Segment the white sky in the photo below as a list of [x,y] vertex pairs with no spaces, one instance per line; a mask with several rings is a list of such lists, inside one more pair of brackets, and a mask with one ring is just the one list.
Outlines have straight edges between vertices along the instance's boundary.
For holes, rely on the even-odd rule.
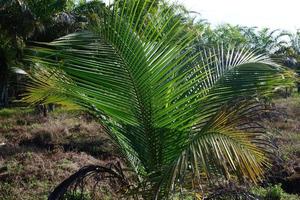
[[176,0],[175,2],[181,3],[186,6],[188,10],[195,11],[200,13],[202,18],[207,19],[211,24],[215,25],[225,23],[229,23],[235,25],[256,26],[260,28],[265,27],[273,29],[283,29],[293,31],[300,28],[300,0]]

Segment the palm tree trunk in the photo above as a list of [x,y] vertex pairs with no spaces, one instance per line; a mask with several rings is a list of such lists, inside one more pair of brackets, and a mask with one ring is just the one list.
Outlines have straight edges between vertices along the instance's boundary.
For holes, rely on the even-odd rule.
[[7,107],[8,105],[8,86],[7,81],[2,81],[4,80],[0,79],[0,107]]
[[[295,69],[295,71],[296,71],[298,76],[300,76],[300,64],[299,61]],[[296,84],[297,84],[297,92],[300,93],[300,81],[298,80]]]
[[0,107],[4,107],[8,106],[8,82],[9,70],[5,60],[5,58],[2,52],[0,52]]

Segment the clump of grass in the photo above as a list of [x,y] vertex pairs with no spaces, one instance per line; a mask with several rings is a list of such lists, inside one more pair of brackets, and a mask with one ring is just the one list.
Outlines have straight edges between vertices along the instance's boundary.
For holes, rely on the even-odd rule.
[[283,188],[282,190],[280,183],[279,185],[275,185],[268,188],[267,187],[267,192],[265,198],[267,200],[281,200],[282,197],[284,193]]
[[33,112],[33,109],[24,107],[19,107],[21,108],[17,107],[19,108],[8,108],[0,109],[0,117],[6,118],[8,117],[17,116],[15,115],[29,114]]
[[49,113],[51,117],[59,117],[66,114],[70,116],[79,116],[84,113],[83,112],[83,111],[78,109],[74,109],[66,107],[62,107],[55,109]]
[[70,191],[66,193],[62,199],[65,200],[92,200],[91,195],[87,192],[82,192],[78,190],[74,191]]
[[261,187],[255,187],[251,189],[251,192],[264,200],[300,200],[300,196],[293,194],[289,194],[284,191],[281,187],[281,184],[276,184],[278,185],[272,185],[268,187],[265,188]]

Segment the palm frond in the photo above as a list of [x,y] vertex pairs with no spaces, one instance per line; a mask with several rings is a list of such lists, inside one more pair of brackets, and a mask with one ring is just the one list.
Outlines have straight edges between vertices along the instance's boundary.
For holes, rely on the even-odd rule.
[[68,92],[66,92],[66,87],[63,87],[63,85],[70,85],[74,84],[71,79],[66,76],[62,70],[55,69],[41,68],[39,67],[37,70],[33,68],[27,74],[30,79],[29,83],[27,83],[27,90],[22,100],[23,101],[31,105],[46,104],[53,103],[68,107],[74,109],[83,109],[79,105],[72,101],[71,96],[68,96]]
[[264,169],[269,166],[268,155],[275,151],[275,146],[269,141],[269,136],[264,128],[259,123],[259,115],[264,109],[264,105],[259,102],[247,99],[243,99],[231,103],[224,106],[215,113],[211,119],[204,125],[195,125],[185,146],[185,150],[182,150],[180,156],[166,167],[160,186],[161,190],[166,189],[165,196],[171,191],[177,192],[182,191],[182,188],[188,188],[188,191],[194,191],[195,194],[202,193],[201,186],[215,181],[219,182],[221,177],[231,180],[242,181],[251,181],[256,182],[260,181],[264,174]]

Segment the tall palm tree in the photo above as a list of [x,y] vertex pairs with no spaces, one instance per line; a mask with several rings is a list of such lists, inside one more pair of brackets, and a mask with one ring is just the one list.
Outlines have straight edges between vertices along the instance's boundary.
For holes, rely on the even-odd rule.
[[[298,75],[299,77],[300,71],[300,32],[298,29],[296,33],[287,32],[283,33],[286,36],[288,36],[287,44],[282,46],[275,52],[273,56],[279,58],[283,64],[283,65],[288,67],[295,71]],[[297,89],[298,87],[298,92],[300,92],[300,82],[298,78]]]
[[[0,103],[0,108],[8,105],[8,85],[9,79],[8,74],[9,76],[10,66],[9,68],[7,59],[12,52],[9,38],[8,38],[3,34],[1,35],[0,36],[0,60]],[[6,51],[3,50],[6,49]]]
[[[91,23],[89,31],[73,33],[50,43],[38,43],[27,52],[27,59],[34,63],[38,69],[50,72],[48,77],[36,76],[35,84],[29,88],[28,101],[33,102],[47,99],[54,96],[60,100],[67,99],[96,115],[106,128],[107,132],[139,179],[144,185],[142,197],[153,199],[165,199],[174,192],[188,190],[197,192],[201,183],[220,175],[229,178],[234,174],[257,182],[263,175],[263,168],[268,165],[267,156],[270,144],[261,130],[253,121],[253,112],[259,110],[255,102],[246,100],[236,101],[241,97],[252,97],[256,95],[269,93],[277,86],[291,84],[290,75],[286,70],[270,61],[266,56],[258,55],[244,48],[222,47],[195,53],[192,45],[197,38],[197,34],[191,30],[186,32],[187,26],[172,11],[172,6],[162,11],[159,6],[154,11],[148,1],[115,1],[113,5],[99,11],[98,16]],[[36,95],[40,88],[45,91],[45,95]],[[46,87],[51,79],[51,89]]]
[[0,1],[0,71],[0,107],[5,107],[8,105],[9,95],[14,90],[9,83],[15,82],[13,72],[13,67],[21,67],[22,63],[20,62],[22,55],[22,50],[25,45],[25,41],[44,29],[46,22],[50,21],[51,16],[58,13],[59,9],[63,9],[66,2],[49,0],[41,2],[42,1],[35,1],[27,0],[29,1],[17,0],[9,0],[5,1]]
[[[290,37],[291,45],[284,50],[286,50],[285,54],[286,62],[291,68],[295,69],[295,70],[299,76],[300,74],[300,30],[296,30],[298,31],[294,34],[290,34]],[[300,91],[300,83],[299,79],[297,84],[298,90],[298,94]]]
[[100,7],[103,3],[98,1],[94,1],[77,5],[75,1],[71,0],[64,0],[60,1],[54,0],[45,0],[41,1],[31,0],[9,0],[5,1],[0,1],[0,73],[0,107],[7,107],[9,99],[16,96],[11,96],[16,92],[12,85],[16,83],[15,76],[12,69],[14,67],[22,68],[23,64],[21,61],[22,59],[22,52],[26,42],[34,40],[37,41],[52,41],[57,38],[77,30],[83,30],[87,20],[85,19],[92,7]]
[[264,28],[260,30],[256,30],[255,28],[246,28],[243,30],[244,34],[251,45],[255,48],[260,52],[265,53],[271,55],[275,53],[280,49],[287,45],[287,40],[286,42],[285,37],[289,35],[285,32],[278,29],[273,30],[267,29],[269,28]]

